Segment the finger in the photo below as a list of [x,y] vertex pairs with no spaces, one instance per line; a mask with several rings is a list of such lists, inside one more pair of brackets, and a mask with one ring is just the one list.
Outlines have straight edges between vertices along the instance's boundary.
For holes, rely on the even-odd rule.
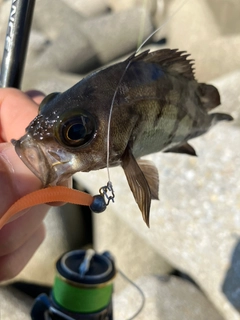
[[0,281],[3,281],[8,280],[14,277],[21,272],[21,271],[25,266],[31,258],[44,239],[45,237],[45,228],[44,224],[41,224],[34,234],[29,238],[27,242],[25,242],[22,246],[12,253],[4,256],[0,257]]
[[25,133],[25,129],[29,124],[32,119],[37,115],[38,111],[38,104],[33,101],[29,96],[23,93],[19,90],[11,88],[0,89],[0,138],[4,141],[9,141],[13,138],[17,139],[21,137]]
[[0,251],[0,257],[11,253],[15,251],[26,243],[30,237],[34,234],[41,224],[46,215],[46,211],[48,210],[48,205],[44,205],[33,208],[23,215],[17,219],[5,225],[0,231],[0,244],[1,242]]
[[29,96],[33,101],[39,105],[42,101],[44,99],[45,95],[43,92],[35,90],[28,90],[30,91],[26,91],[25,94]]
[[2,143],[0,146],[0,198],[5,200],[1,202],[0,211],[0,216],[2,216],[15,201],[20,198],[24,195],[29,193],[40,188],[41,186],[41,182],[25,165],[18,156],[15,151],[13,146],[9,143]]

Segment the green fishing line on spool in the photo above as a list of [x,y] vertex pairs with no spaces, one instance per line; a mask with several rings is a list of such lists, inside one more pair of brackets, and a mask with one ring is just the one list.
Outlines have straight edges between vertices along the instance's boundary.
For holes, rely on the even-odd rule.
[[108,308],[112,305],[113,283],[116,273],[113,257],[107,252],[100,254],[89,248],[87,251],[81,250],[70,251],[62,255],[56,264],[56,272],[52,294],[52,298],[53,302],[59,310],[65,310],[77,314],[94,314]]
[[67,280],[56,274],[53,290],[53,295],[54,299],[59,305],[68,310],[74,312],[87,313],[96,312],[106,307],[109,303],[112,295],[113,289],[113,285],[112,281],[107,283],[95,286],[87,285],[85,284],[75,283]]

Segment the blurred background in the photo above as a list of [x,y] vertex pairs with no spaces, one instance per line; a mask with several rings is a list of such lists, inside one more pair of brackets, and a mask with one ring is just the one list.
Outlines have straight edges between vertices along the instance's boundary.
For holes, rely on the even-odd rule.
[[[110,250],[115,257],[117,265],[144,289],[147,299],[146,307],[137,319],[192,319],[240,320],[240,254],[238,247],[240,232],[240,154],[239,150],[240,138],[240,0],[93,0],[89,1],[79,0],[36,0],[34,15],[22,87],[23,90],[36,89],[48,93],[66,90],[94,70],[127,58],[154,30],[162,26],[161,30],[152,36],[144,47],[153,50],[168,48],[186,50],[195,61],[195,74],[199,82],[213,83],[220,90],[222,105],[218,110],[231,114],[236,120],[231,124],[221,124],[206,136],[193,140],[200,158],[193,159],[180,155],[155,155],[148,157],[158,166],[160,178],[160,202],[154,202],[151,213],[151,229],[147,230],[127,185],[121,168],[111,170],[116,196],[116,203],[100,216],[93,216],[89,210],[70,205],[51,209],[46,220],[47,238],[28,265],[14,281],[14,285],[5,285],[0,288],[0,306],[2,319],[26,319],[32,301],[30,297],[15,288],[22,283],[51,286],[55,272],[55,262],[62,253],[70,249],[94,247],[97,251]],[[136,309],[137,295],[127,283],[117,279],[115,299],[116,319],[124,319]],[[75,175],[75,187],[95,194],[107,181],[107,173],[103,171]],[[4,43],[11,4],[10,0],[0,0],[0,54],[4,49]]]

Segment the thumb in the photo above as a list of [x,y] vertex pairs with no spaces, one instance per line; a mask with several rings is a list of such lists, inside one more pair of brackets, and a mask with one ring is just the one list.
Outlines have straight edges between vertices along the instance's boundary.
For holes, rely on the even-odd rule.
[[17,155],[13,146],[9,143],[2,143],[0,146],[0,198],[5,200],[1,202],[0,211],[0,216],[4,214],[7,210],[16,200],[20,198],[24,195],[40,188],[41,184],[40,180],[29,170]]

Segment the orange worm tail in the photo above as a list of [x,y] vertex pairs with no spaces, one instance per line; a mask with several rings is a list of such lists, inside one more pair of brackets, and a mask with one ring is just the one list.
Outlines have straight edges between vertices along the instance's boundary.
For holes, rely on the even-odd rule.
[[0,219],[0,230],[9,220],[9,219],[19,212],[25,209],[41,204],[53,202],[67,202],[80,205],[90,206],[93,201],[93,197],[87,193],[72,189],[62,186],[53,186],[55,187],[50,187],[38,190],[24,196],[15,202]]

